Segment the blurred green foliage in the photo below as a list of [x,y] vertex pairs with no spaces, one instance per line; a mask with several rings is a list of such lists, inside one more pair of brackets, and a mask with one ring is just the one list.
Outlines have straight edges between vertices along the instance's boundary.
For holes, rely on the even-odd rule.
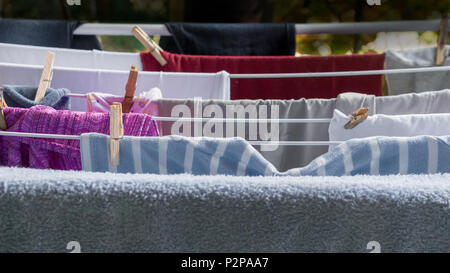
[[[53,19],[79,20],[90,22],[129,23],[162,23],[172,21],[182,21],[187,18],[192,21],[203,21],[201,10],[192,16],[192,7],[195,3],[195,9],[202,5],[208,10],[207,18],[230,18],[230,22],[254,22],[261,21],[307,23],[334,22],[353,22],[399,20],[411,20],[434,19],[440,18],[442,12],[450,12],[450,0],[381,0],[381,6],[369,6],[365,0],[210,0],[82,0],[80,6],[69,6],[66,0],[0,0],[0,17],[5,18]],[[302,54],[345,54],[351,52],[364,52],[376,50],[376,45],[384,44],[380,37],[374,34],[354,35],[297,35],[297,49]],[[135,51],[144,49],[133,37],[105,37],[100,37],[104,49],[118,51]],[[417,34],[417,43],[423,45],[434,45],[436,38],[436,34],[431,32]],[[226,5],[241,6],[239,16],[231,9],[225,9]],[[264,10],[264,16],[258,13],[258,8]],[[217,6],[217,16],[211,13]],[[234,13],[227,17],[226,11]]]

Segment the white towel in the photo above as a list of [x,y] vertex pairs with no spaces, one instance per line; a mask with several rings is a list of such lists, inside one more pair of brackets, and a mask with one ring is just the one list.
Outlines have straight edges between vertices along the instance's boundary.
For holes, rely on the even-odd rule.
[[133,64],[140,72],[142,69],[142,64],[139,53],[132,53],[116,52],[93,50],[82,50],[35,46],[0,43],[0,63],[10,63],[32,65],[42,65],[45,60],[47,52],[51,51],[55,53],[55,60],[54,65],[64,67],[115,70],[128,70]]
[[[182,99],[199,97],[205,99],[230,99],[230,84],[229,74],[225,72],[211,73],[182,73],[160,72],[139,72],[137,84],[136,94],[146,91],[154,87],[158,87],[162,92],[163,97],[168,98],[178,98]],[[59,67],[55,66],[53,70],[53,78],[51,83],[51,87],[56,88],[67,88],[73,93],[81,93],[86,94],[92,92],[97,92],[108,93],[120,96],[124,96],[125,92],[125,86],[128,79],[129,71],[121,71]],[[25,65],[6,63],[0,63],[0,85],[25,85],[38,86],[42,71],[43,65]],[[71,101],[71,109],[77,111],[86,111],[86,101],[82,98],[73,98]]]

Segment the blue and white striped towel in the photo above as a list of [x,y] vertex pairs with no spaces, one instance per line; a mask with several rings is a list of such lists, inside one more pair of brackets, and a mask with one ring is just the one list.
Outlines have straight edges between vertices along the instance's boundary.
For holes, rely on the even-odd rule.
[[119,167],[111,166],[109,158],[109,150],[110,140],[109,136],[95,133],[81,135],[81,154],[83,170],[90,171],[130,173],[142,173],[173,174],[190,173],[198,175],[212,175],[219,174],[245,176],[271,175],[277,170],[269,162],[243,138],[230,138],[226,139],[205,137],[197,138],[191,138],[180,136],[146,137],[134,137],[126,136],[120,140]]
[[191,138],[179,136],[149,137],[132,137],[126,136],[120,140],[120,164],[116,167],[109,165],[109,136],[95,133],[81,135],[81,154],[83,170],[101,172],[173,174],[190,173],[197,175],[217,175],[254,176],[286,175],[293,176],[339,176],[363,174],[370,175],[450,173],[450,136],[442,137],[421,136],[417,137],[377,137],[349,140],[338,146],[329,152],[317,158],[306,167],[293,169],[286,172],[280,172],[243,138]]

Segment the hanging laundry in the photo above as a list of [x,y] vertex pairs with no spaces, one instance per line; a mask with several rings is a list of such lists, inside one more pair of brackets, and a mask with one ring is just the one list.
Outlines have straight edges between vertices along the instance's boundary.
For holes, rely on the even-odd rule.
[[[158,101],[159,105],[160,115],[165,117],[178,116],[179,112],[175,107],[185,112],[182,117],[202,117],[207,118],[211,117],[207,109],[212,106],[221,110],[216,110],[218,117],[227,117],[227,107],[233,110],[233,116],[238,117],[238,113],[249,116],[248,112],[253,108],[256,112],[257,118],[301,119],[322,118],[328,119],[333,117],[333,113],[336,108],[347,115],[351,113],[362,106],[368,106],[370,115],[376,114],[395,115],[443,113],[450,113],[448,106],[450,102],[450,90],[434,91],[417,94],[406,94],[395,96],[385,96],[379,97],[356,93],[344,93],[339,95],[337,99],[311,99],[289,100],[205,100],[198,104],[199,114],[195,115],[194,108],[194,99],[169,99],[165,98]],[[255,146],[257,150],[280,171],[286,171],[293,168],[306,166],[313,160],[328,151],[328,146],[280,146],[262,152],[261,147]],[[329,123],[285,123],[279,122],[277,134],[273,135],[269,122],[267,128],[273,136],[281,141],[329,141]],[[262,134],[257,129],[252,138],[250,124],[237,123],[229,129],[222,123],[221,130],[217,130],[224,136],[238,136],[250,140],[261,140]],[[184,136],[194,136],[195,123],[177,122],[161,122],[161,135],[181,134],[188,130]],[[217,132],[212,132],[203,124],[200,136],[208,137],[215,136]],[[277,111],[273,115],[271,110],[275,107],[279,107]],[[189,124],[186,129],[176,124]],[[238,129],[238,124],[242,125],[242,129]]]
[[85,50],[35,46],[0,43],[0,63],[9,63],[33,65],[42,65],[46,57],[48,51],[54,52],[56,57],[54,61],[54,66],[62,67],[75,68],[100,69],[113,70],[129,70],[133,64],[140,72],[142,69],[142,65],[139,53],[115,52],[99,50]]
[[165,50],[172,53],[199,55],[240,56],[294,56],[296,49],[296,35],[295,24],[289,23],[269,23],[247,24],[231,24],[177,23],[166,23],[165,26],[173,36],[162,36],[160,40],[160,46]]
[[[448,80],[450,76],[450,71],[443,71],[441,72],[413,73],[401,74],[391,74],[386,76],[389,93],[391,95],[397,95],[407,93],[418,93],[428,91],[447,89],[450,88],[450,83]],[[424,49],[419,49],[403,51],[386,51],[386,69],[418,68],[435,66],[436,48],[422,48]],[[450,66],[450,46],[445,46],[445,57],[444,66]]]
[[[134,97],[132,107],[131,105],[130,113],[139,113],[148,114],[152,116],[159,116],[159,105],[158,100],[162,99],[161,91],[157,88],[152,88],[151,90],[142,93]],[[122,103],[124,98],[116,96],[111,94],[99,93],[89,93],[86,100],[87,104],[87,112],[98,112],[109,113],[110,109],[110,105],[114,102]]]
[[[223,118],[246,118],[275,119],[275,122],[243,123],[230,124],[226,123],[214,123],[214,130],[208,130],[206,123],[200,124],[202,128],[200,136],[213,137],[237,136],[249,140],[265,140],[296,141],[328,141],[328,123],[283,123],[276,121],[280,119],[309,118],[330,118],[335,108],[335,99],[310,99],[288,100],[205,100],[198,103],[195,111],[194,105],[197,101],[190,99],[186,100],[178,99],[164,99],[159,100],[161,116],[168,117],[172,116],[195,117],[211,118],[210,108],[214,110],[214,117]],[[308,165],[312,160],[328,151],[328,146],[277,146],[263,151],[258,145],[256,149],[280,171]],[[161,135],[179,134],[187,136],[194,136],[195,123],[186,123],[191,126],[179,127],[186,122],[161,122]],[[261,129],[266,127],[268,135]]]
[[[120,163],[115,170],[120,173],[140,173],[175,174],[190,173],[196,175],[267,176],[327,176],[366,175],[417,174],[441,173],[450,172],[450,166],[447,162],[450,158],[450,137],[436,137],[424,136],[412,138],[397,138],[381,137],[350,140],[318,158],[303,168],[292,169],[286,172],[280,172],[246,141],[241,138],[218,139],[214,138],[188,138],[180,136],[152,137],[125,137],[120,140]],[[109,136],[100,134],[91,133],[82,135],[81,140],[82,166],[84,171],[107,172],[112,169],[108,155],[109,151]],[[400,156],[403,149],[407,150],[406,156]]]
[[[291,73],[366,70],[382,70],[384,65],[384,54],[342,55],[337,55],[324,57],[316,56],[293,57],[287,56],[282,57],[256,56],[251,57],[221,56],[200,56],[172,54],[162,50],[162,54],[168,63],[162,67],[149,52],[142,52],[141,56],[144,70],[149,71],[182,72],[215,72],[224,70],[231,74],[264,73]],[[382,75],[372,76],[337,77],[317,78],[251,79],[231,79],[231,99],[289,99],[312,98],[334,98],[342,92],[357,92],[382,96]]]
[[0,42],[5,43],[29,45],[55,47],[63,48],[86,49],[90,50],[95,49],[101,49],[101,45],[96,36],[84,35],[77,36],[72,33],[83,23],[76,21],[41,20],[6,19],[0,19]]
[[47,88],[44,98],[39,102],[34,101],[38,87],[22,86],[14,86],[4,85],[0,90],[3,90],[4,97],[6,104],[10,107],[26,108],[30,108],[37,105],[43,105],[52,107],[57,110],[66,110],[70,108],[70,99],[64,95],[71,93],[68,89],[64,88],[59,89]]
[[378,114],[370,116],[364,121],[354,128],[349,130],[344,129],[344,125],[349,121],[349,117],[338,110],[335,110],[329,129],[329,136],[331,141],[344,141],[356,138],[363,138],[375,136],[396,136],[401,137],[425,135],[436,136],[443,136],[450,135],[450,126],[442,126],[442,124],[450,124],[450,113],[426,114],[394,115],[386,115]]
[[[204,99],[230,99],[230,81],[229,74],[225,72],[211,73],[176,73],[154,72],[139,72],[136,93],[144,92],[154,87],[158,87],[165,98],[189,98],[200,97]],[[129,72],[129,68],[125,71],[119,71],[58,67],[53,67],[52,88],[66,88],[72,91],[70,92],[86,94],[92,92],[108,93],[119,96],[124,96],[125,84],[128,80]],[[35,85],[39,83],[42,72],[42,65],[25,65],[4,63],[0,63],[0,85],[8,84],[11,85]],[[71,110],[78,111],[86,111],[86,103],[85,99],[75,98],[71,100]]]
[[[73,135],[79,135],[83,133],[94,132],[108,134],[110,125],[109,122],[109,115],[104,113],[94,113],[76,112],[65,110],[58,111],[46,106],[35,106],[29,109],[6,107],[4,112],[8,127],[7,131],[16,132]],[[77,170],[81,170],[80,145],[80,140],[48,139],[21,137],[12,137],[0,136],[0,165],[5,166],[28,167],[42,169]],[[158,136],[159,134],[156,124],[149,115],[137,114],[123,114],[124,134],[136,136]]]

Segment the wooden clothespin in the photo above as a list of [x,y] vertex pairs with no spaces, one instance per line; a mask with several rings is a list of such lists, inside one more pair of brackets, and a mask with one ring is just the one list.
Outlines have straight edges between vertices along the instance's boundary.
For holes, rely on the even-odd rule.
[[34,101],[39,102],[44,98],[47,88],[50,87],[53,73],[53,70],[52,72],[54,61],[55,55],[53,52],[49,51],[46,58],[43,70],[39,84],[39,86],[36,93]]
[[123,128],[122,113],[122,106],[119,102],[114,102],[110,107],[110,163],[114,166],[118,166],[120,161],[119,157],[120,147],[120,140],[123,136],[124,132]]
[[5,130],[7,129],[7,125],[3,110],[4,107],[7,107],[5,100],[4,102],[3,92],[1,92],[0,97],[1,95],[0,110],[0,129]]
[[368,114],[369,108],[367,107],[362,107],[355,111],[349,116],[352,119],[343,127],[346,129],[352,129],[354,128],[368,118]]
[[443,65],[445,60],[445,46],[447,45],[449,32],[448,25],[449,21],[448,14],[446,13],[444,14],[443,14],[440,26],[438,41],[437,46],[436,57],[435,64],[438,65]]
[[149,50],[153,57],[159,62],[161,66],[166,66],[167,62],[161,54],[161,49],[139,26],[135,26],[132,30],[133,35],[140,41],[145,48]]
[[138,71],[134,65],[131,68],[126,86],[126,91],[124,99],[122,103],[123,114],[124,113],[129,113],[132,105],[133,104],[133,100],[136,88],[136,84],[138,75]]

